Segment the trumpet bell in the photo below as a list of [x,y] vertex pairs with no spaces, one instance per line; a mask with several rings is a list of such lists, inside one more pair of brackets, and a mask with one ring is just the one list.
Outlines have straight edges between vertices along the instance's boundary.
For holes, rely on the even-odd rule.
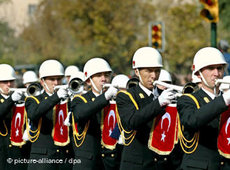
[[70,89],[72,93],[78,93],[81,88],[82,86],[83,88],[83,81],[82,80],[78,78],[76,78],[72,79],[69,83],[69,89]]
[[184,94],[187,93],[192,93],[198,90],[199,88],[197,84],[195,83],[190,82],[188,83],[184,86],[182,93]]
[[135,77],[134,77],[130,79],[129,79],[126,86],[127,89],[137,86],[139,82],[139,79]]
[[30,96],[36,96],[40,95],[43,88],[42,87],[40,83],[33,83],[29,85],[27,89],[27,94]]

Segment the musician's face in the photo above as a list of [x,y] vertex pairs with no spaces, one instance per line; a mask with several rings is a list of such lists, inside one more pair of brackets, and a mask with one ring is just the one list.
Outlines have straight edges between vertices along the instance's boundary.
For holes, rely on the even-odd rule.
[[48,76],[50,77],[45,77],[45,78],[41,80],[41,83],[44,89],[47,93],[53,93],[54,91],[54,87],[58,85],[61,85],[62,80],[63,76]]
[[[213,91],[215,84],[215,80],[218,79],[222,79],[224,74],[224,65],[222,64],[218,64],[216,65],[212,65],[205,67],[202,69],[201,68],[201,72],[204,78],[208,85],[208,86],[205,84],[203,80],[202,81],[202,87],[203,87],[208,90],[208,91],[213,92]],[[200,75],[197,76],[202,79]]]
[[150,68],[140,68],[139,71],[139,74],[138,71],[136,70],[135,69],[135,74],[138,76],[140,73],[141,80],[143,80],[139,82],[142,84],[142,85],[150,90],[153,90],[153,82],[156,80],[158,80],[160,73],[160,71],[161,69],[157,67],[157,68],[152,67]]
[[14,80],[9,80],[11,81],[0,81],[0,92],[1,90],[0,94],[1,93],[5,95],[9,95],[9,91],[10,93],[9,89],[14,87]]
[[91,78],[93,82],[97,89],[97,91],[90,81],[88,81],[89,85],[92,87],[92,91],[96,93],[98,93],[98,91],[101,91],[103,86],[103,84],[108,83],[110,82],[111,76],[111,72],[101,72],[103,73],[98,73],[93,75]]

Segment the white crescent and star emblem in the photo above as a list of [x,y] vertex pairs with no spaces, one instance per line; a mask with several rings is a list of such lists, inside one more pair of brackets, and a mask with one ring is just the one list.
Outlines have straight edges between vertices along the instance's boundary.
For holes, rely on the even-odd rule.
[[[61,121],[63,125],[64,119],[64,114],[63,110],[60,110],[58,116],[59,125],[61,125]],[[60,121],[60,119],[61,119],[61,120]]]
[[[109,124],[110,120],[109,122],[111,116],[113,119],[113,128],[115,127],[115,114],[114,110],[110,110],[108,118],[108,126],[109,128]],[[110,128],[109,131],[109,137],[111,134],[113,129],[112,128]]]
[[16,114],[15,121],[15,129],[16,127],[17,121],[19,118],[19,122],[18,125],[20,125],[21,121],[21,114],[19,112]]
[[[163,129],[163,123],[164,119],[168,119],[169,122],[167,130],[168,131],[170,127],[171,123],[171,117],[169,113],[167,112],[162,116],[161,123],[161,129]],[[163,133],[161,135],[161,141],[165,142],[165,136],[166,138],[165,131],[163,131]]]
[[[225,132],[227,135],[228,131],[228,127],[230,123],[230,117],[229,117],[226,124],[225,128]],[[227,138],[228,142],[228,146],[230,143],[230,138]]]
[[[15,129],[17,126],[17,120],[19,120],[18,123],[19,121],[18,126],[20,126],[21,120],[21,114],[19,112],[16,114],[15,121]],[[15,130],[16,136],[19,136],[19,132],[18,127],[16,131]]]
[[[59,125],[61,125],[60,130],[60,134],[63,135],[63,130],[62,126],[64,121],[64,114],[63,110],[60,110],[58,116]],[[62,125],[61,123],[62,121]]]

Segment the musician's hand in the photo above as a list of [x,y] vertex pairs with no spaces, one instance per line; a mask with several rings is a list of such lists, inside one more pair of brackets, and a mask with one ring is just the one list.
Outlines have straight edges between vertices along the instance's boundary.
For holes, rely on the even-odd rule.
[[21,100],[23,93],[22,91],[18,90],[14,91],[14,92],[11,96],[12,100],[15,102],[19,101],[20,100]]
[[171,103],[174,98],[175,100],[175,92],[174,94],[173,89],[169,89],[171,88],[164,90],[158,98],[160,106],[164,106],[170,104]]
[[225,103],[227,106],[230,105],[230,89],[226,90],[228,91],[224,91],[223,96]]
[[68,90],[64,88],[59,88],[59,90],[57,92],[58,97],[62,99],[66,99],[68,96]]
[[116,96],[118,89],[112,86],[110,86],[108,90],[105,92],[105,96],[106,100],[110,100],[112,97]]

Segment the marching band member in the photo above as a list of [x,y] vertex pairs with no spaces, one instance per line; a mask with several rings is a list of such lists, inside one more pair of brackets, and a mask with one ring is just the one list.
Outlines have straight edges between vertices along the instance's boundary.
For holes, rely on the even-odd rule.
[[[164,82],[168,84],[172,84],[172,79],[170,73],[164,69],[161,69],[160,74],[158,80],[159,81]],[[158,84],[156,89],[155,87],[155,94],[161,94],[162,91],[166,89],[166,87],[159,85]]]
[[[219,155],[218,150],[225,157],[229,158],[230,152],[228,138],[228,123],[226,126],[227,119],[229,116],[230,111],[227,111],[228,116],[226,117],[224,112],[227,110],[230,103],[230,90],[223,94],[220,93],[218,84],[216,85],[216,79],[222,79],[224,74],[224,69],[226,68],[227,64],[222,53],[217,49],[213,47],[206,47],[199,50],[195,55],[193,61],[193,66],[194,74],[198,76],[201,80],[202,85],[200,89],[193,93],[184,95],[178,99],[177,108],[184,131],[180,130],[181,134],[181,144],[182,148],[185,153],[182,160],[181,169],[185,170],[192,169],[202,169],[215,170],[225,168],[229,165],[229,161],[226,165],[223,158]],[[221,124],[219,121],[221,117]]]
[[32,83],[38,82],[38,78],[35,72],[33,71],[26,71],[23,75],[22,80],[23,78],[23,84],[26,88],[27,87]]
[[[170,126],[169,131],[173,130],[173,134],[171,135],[158,129],[154,128],[156,124],[152,123],[156,121],[156,117],[163,122],[167,122],[161,118],[165,111],[165,106],[171,103],[175,97],[171,89],[164,90],[157,99],[154,93],[154,89],[153,82],[158,79],[162,65],[162,58],[160,54],[156,49],[149,47],[142,47],[136,51],[133,57],[132,66],[140,81],[138,85],[127,90],[127,92],[122,91],[118,93],[116,100],[118,112],[120,117],[118,121],[119,128],[124,131],[125,145],[123,149],[120,168],[121,170],[132,169],[136,170],[145,169],[155,169],[159,170],[164,169],[164,170],[173,169],[172,163],[168,156],[173,148],[168,152],[163,151],[165,148],[160,146],[167,146],[167,139],[170,138],[174,146],[175,134],[175,122],[174,126]],[[154,142],[153,134],[155,137],[155,133],[162,136],[155,141]],[[162,129],[166,129],[166,123],[162,123]]]
[[[103,126],[101,126],[102,136],[102,154],[104,154],[103,161],[105,165],[105,169],[108,170],[115,170],[119,169],[120,165],[122,148],[123,148],[123,141],[121,138],[120,132],[117,123],[116,112],[115,107],[116,109],[116,101],[115,97],[110,100],[110,104],[105,108],[103,113],[104,119],[102,119],[103,121]],[[112,79],[111,84],[118,89],[118,91],[122,90],[126,90],[128,80],[129,80],[128,76],[127,76],[123,74],[118,74]],[[115,123],[111,123],[111,121],[115,121]],[[107,115],[106,114],[106,110],[108,110]],[[108,132],[110,133],[105,133]]]
[[[6,64],[0,64],[0,121],[0,160],[0,169],[16,169],[23,170],[27,168],[27,164],[25,163],[14,164],[15,159],[20,159],[29,158],[29,148],[23,144],[27,143],[22,139],[22,137],[24,130],[24,118],[25,112],[24,103],[22,107],[21,104],[16,104],[23,98],[23,92],[19,90],[14,91],[11,95],[10,88],[14,87],[16,77],[14,69],[10,65]],[[8,158],[12,160],[12,162],[9,162]]]
[[[101,137],[102,133],[100,129],[101,125],[102,117],[102,110],[108,105],[111,98],[116,95],[117,91],[116,87],[110,86],[106,92],[102,92],[103,85],[110,82],[111,73],[112,71],[109,64],[104,59],[100,58],[92,58],[86,62],[83,70],[85,77],[85,81],[90,87],[91,85],[91,90],[86,93],[82,95],[76,95],[71,103],[73,114],[74,115],[72,120],[74,139],[74,145],[75,159],[80,159],[81,163],[73,165],[73,169],[79,170],[77,169],[85,169],[100,170],[112,166],[111,162],[107,161],[109,159],[104,159],[105,154],[100,152],[105,146],[101,144]],[[110,155],[112,160],[114,155]]]
[[[28,134],[32,143],[31,149],[30,158],[38,161],[34,163],[30,163],[28,167],[29,170],[46,170],[71,169],[73,165],[69,163],[69,160],[72,156],[72,154],[69,136],[69,128],[63,124],[68,112],[66,98],[67,100],[68,94],[67,89],[61,87],[56,91],[54,90],[56,86],[61,84],[61,81],[64,75],[64,69],[62,65],[59,61],[55,60],[45,60],[41,65],[39,69],[39,74],[40,82],[43,87],[44,91],[41,95],[37,96],[30,96],[26,98],[26,110],[29,118],[32,122],[34,127],[28,130]],[[46,162],[39,163],[39,159],[40,160],[44,160]],[[57,162],[48,162],[50,161],[59,161]]]
[[65,70],[65,78],[67,82],[66,81],[67,85],[70,80],[71,76],[77,72],[79,72],[80,71],[78,67],[74,65],[69,65]]
[[192,73],[192,83],[193,83],[197,84],[198,88],[200,88],[202,84],[201,81],[201,79],[196,76],[198,75],[194,74],[194,70]]

